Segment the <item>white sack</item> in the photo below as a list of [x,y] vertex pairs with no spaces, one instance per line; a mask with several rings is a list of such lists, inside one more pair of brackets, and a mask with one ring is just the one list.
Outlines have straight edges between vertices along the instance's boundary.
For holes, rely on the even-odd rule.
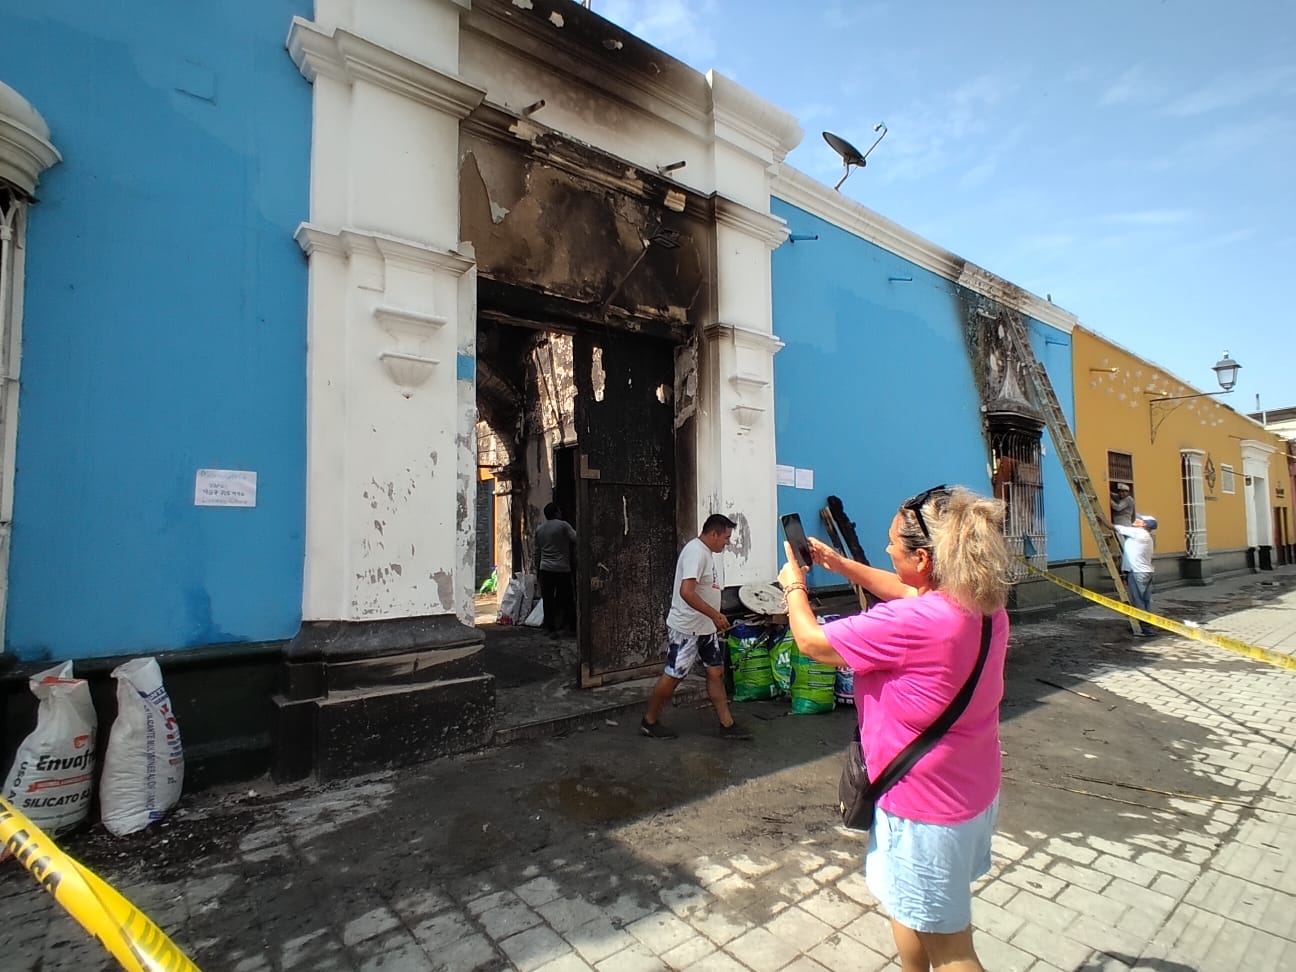
[[534,598],[535,578],[532,574],[519,573],[512,576],[499,603],[499,624],[521,624],[530,612]]
[[523,623],[524,625],[534,627],[539,627],[543,625],[544,619],[543,600],[538,599]]
[[86,680],[72,677],[73,663],[69,661],[34,675],[29,679],[30,689],[39,701],[36,727],[20,745],[3,788],[4,798],[47,834],[54,835],[72,828],[86,819],[90,811],[95,765],[95,736],[97,721]]
[[156,660],[150,657],[134,659],[116,668],[118,713],[112,726],[105,753],[100,799],[103,824],[113,835],[121,836],[138,831],[164,816],[179,800],[183,781],[184,764],[180,733]]

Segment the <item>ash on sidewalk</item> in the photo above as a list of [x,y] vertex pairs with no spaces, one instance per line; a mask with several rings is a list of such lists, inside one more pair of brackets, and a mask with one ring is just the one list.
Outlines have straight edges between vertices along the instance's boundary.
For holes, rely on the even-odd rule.
[[[717,739],[712,710],[688,702],[671,713],[677,741],[643,740],[636,735],[637,718],[603,720],[551,737],[330,786],[231,790],[186,798],[178,813],[155,829],[118,841],[95,829],[62,842],[156,920],[204,969],[575,970],[871,970],[895,967],[890,932],[859,874],[863,840],[832,825],[837,761],[853,712],[793,717],[778,703],[741,703],[735,711],[756,733],[751,744]],[[1296,675],[1170,635],[1135,642],[1122,618],[1081,612],[1014,628],[1001,730],[1006,770],[993,871],[978,886],[974,909],[978,948],[988,969],[1199,971],[1296,969]],[[0,945],[7,969],[109,969],[104,953],[12,862],[0,882]],[[1198,605],[1221,629],[1241,612],[1286,617],[1296,606],[1296,575],[1289,570],[1217,583]]]

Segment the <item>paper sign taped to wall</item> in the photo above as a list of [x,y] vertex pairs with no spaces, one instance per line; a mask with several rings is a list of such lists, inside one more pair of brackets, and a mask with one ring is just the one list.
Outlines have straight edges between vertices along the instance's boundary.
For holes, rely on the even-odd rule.
[[807,468],[795,468],[795,488],[809,490],[814,488],[814,470]]
[[234,507],[256,507],[257,473],[253,471],[210,469],[199,469],[196,473],[194,506]]
[[776,464],[776,482],[778,486],[794,486],[795,482],[795,467],[788,465]]

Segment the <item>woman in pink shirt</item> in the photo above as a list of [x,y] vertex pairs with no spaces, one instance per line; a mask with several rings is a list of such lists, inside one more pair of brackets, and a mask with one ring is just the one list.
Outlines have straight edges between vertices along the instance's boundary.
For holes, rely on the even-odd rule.
[[1009,555],[1002,535],[1004,504],[961,488],[940,486],[902,503],[890,526],[888,548],[894,573],[844,559],[821,542],[811,540],[814,563],[865,587],[885,602],[864,613],[820,626],[810,605],[804,572],[789,550],[779,580],[788,595],[789,622],[799,650],[814,660],[852,669],[865,763],[875,775],[913,739],[937,719],[968,678],[979,654],[983,617],[992,623],[988,657],[966,710],[927,754],[879,799],[865,860],[866,883],[890,916],[903,972],[978,972],[982,969],[972,944],[970,883],[990,869],[990,844],[997,807],[1001,770],[998,724],[1008,632]]

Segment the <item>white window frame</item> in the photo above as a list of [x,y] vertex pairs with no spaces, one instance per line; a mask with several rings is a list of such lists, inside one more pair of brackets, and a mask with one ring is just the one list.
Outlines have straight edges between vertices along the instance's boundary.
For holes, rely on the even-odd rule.
[[1209,559],[1206,524],[1203,467],[1205,455],[1203,450],[1181,449],[1181,465],[1183,480],[1185,531],[1185,554],[1188,559],[1199,560]]
[[12,522],[18,416],[26,217],[41,174],[62,158],[49,139],[49,130],[39,113],[12,88],[0,81],[0,180],[6,201],[0,204],[0,652],[4,651],[3,637],[7,604],[9,552]]
[[0,185],[0,652],[2,648],[7,602],[8,567],[13,508],[13,489],[15,476],[21,335],[21,320],[25,218],[27,205],[18,193],[5,185]]
[[1220,482],[1222,494],[1235,494],[1236,490],[1235,471],[1232,465],[1224,464],[1220,464]]

